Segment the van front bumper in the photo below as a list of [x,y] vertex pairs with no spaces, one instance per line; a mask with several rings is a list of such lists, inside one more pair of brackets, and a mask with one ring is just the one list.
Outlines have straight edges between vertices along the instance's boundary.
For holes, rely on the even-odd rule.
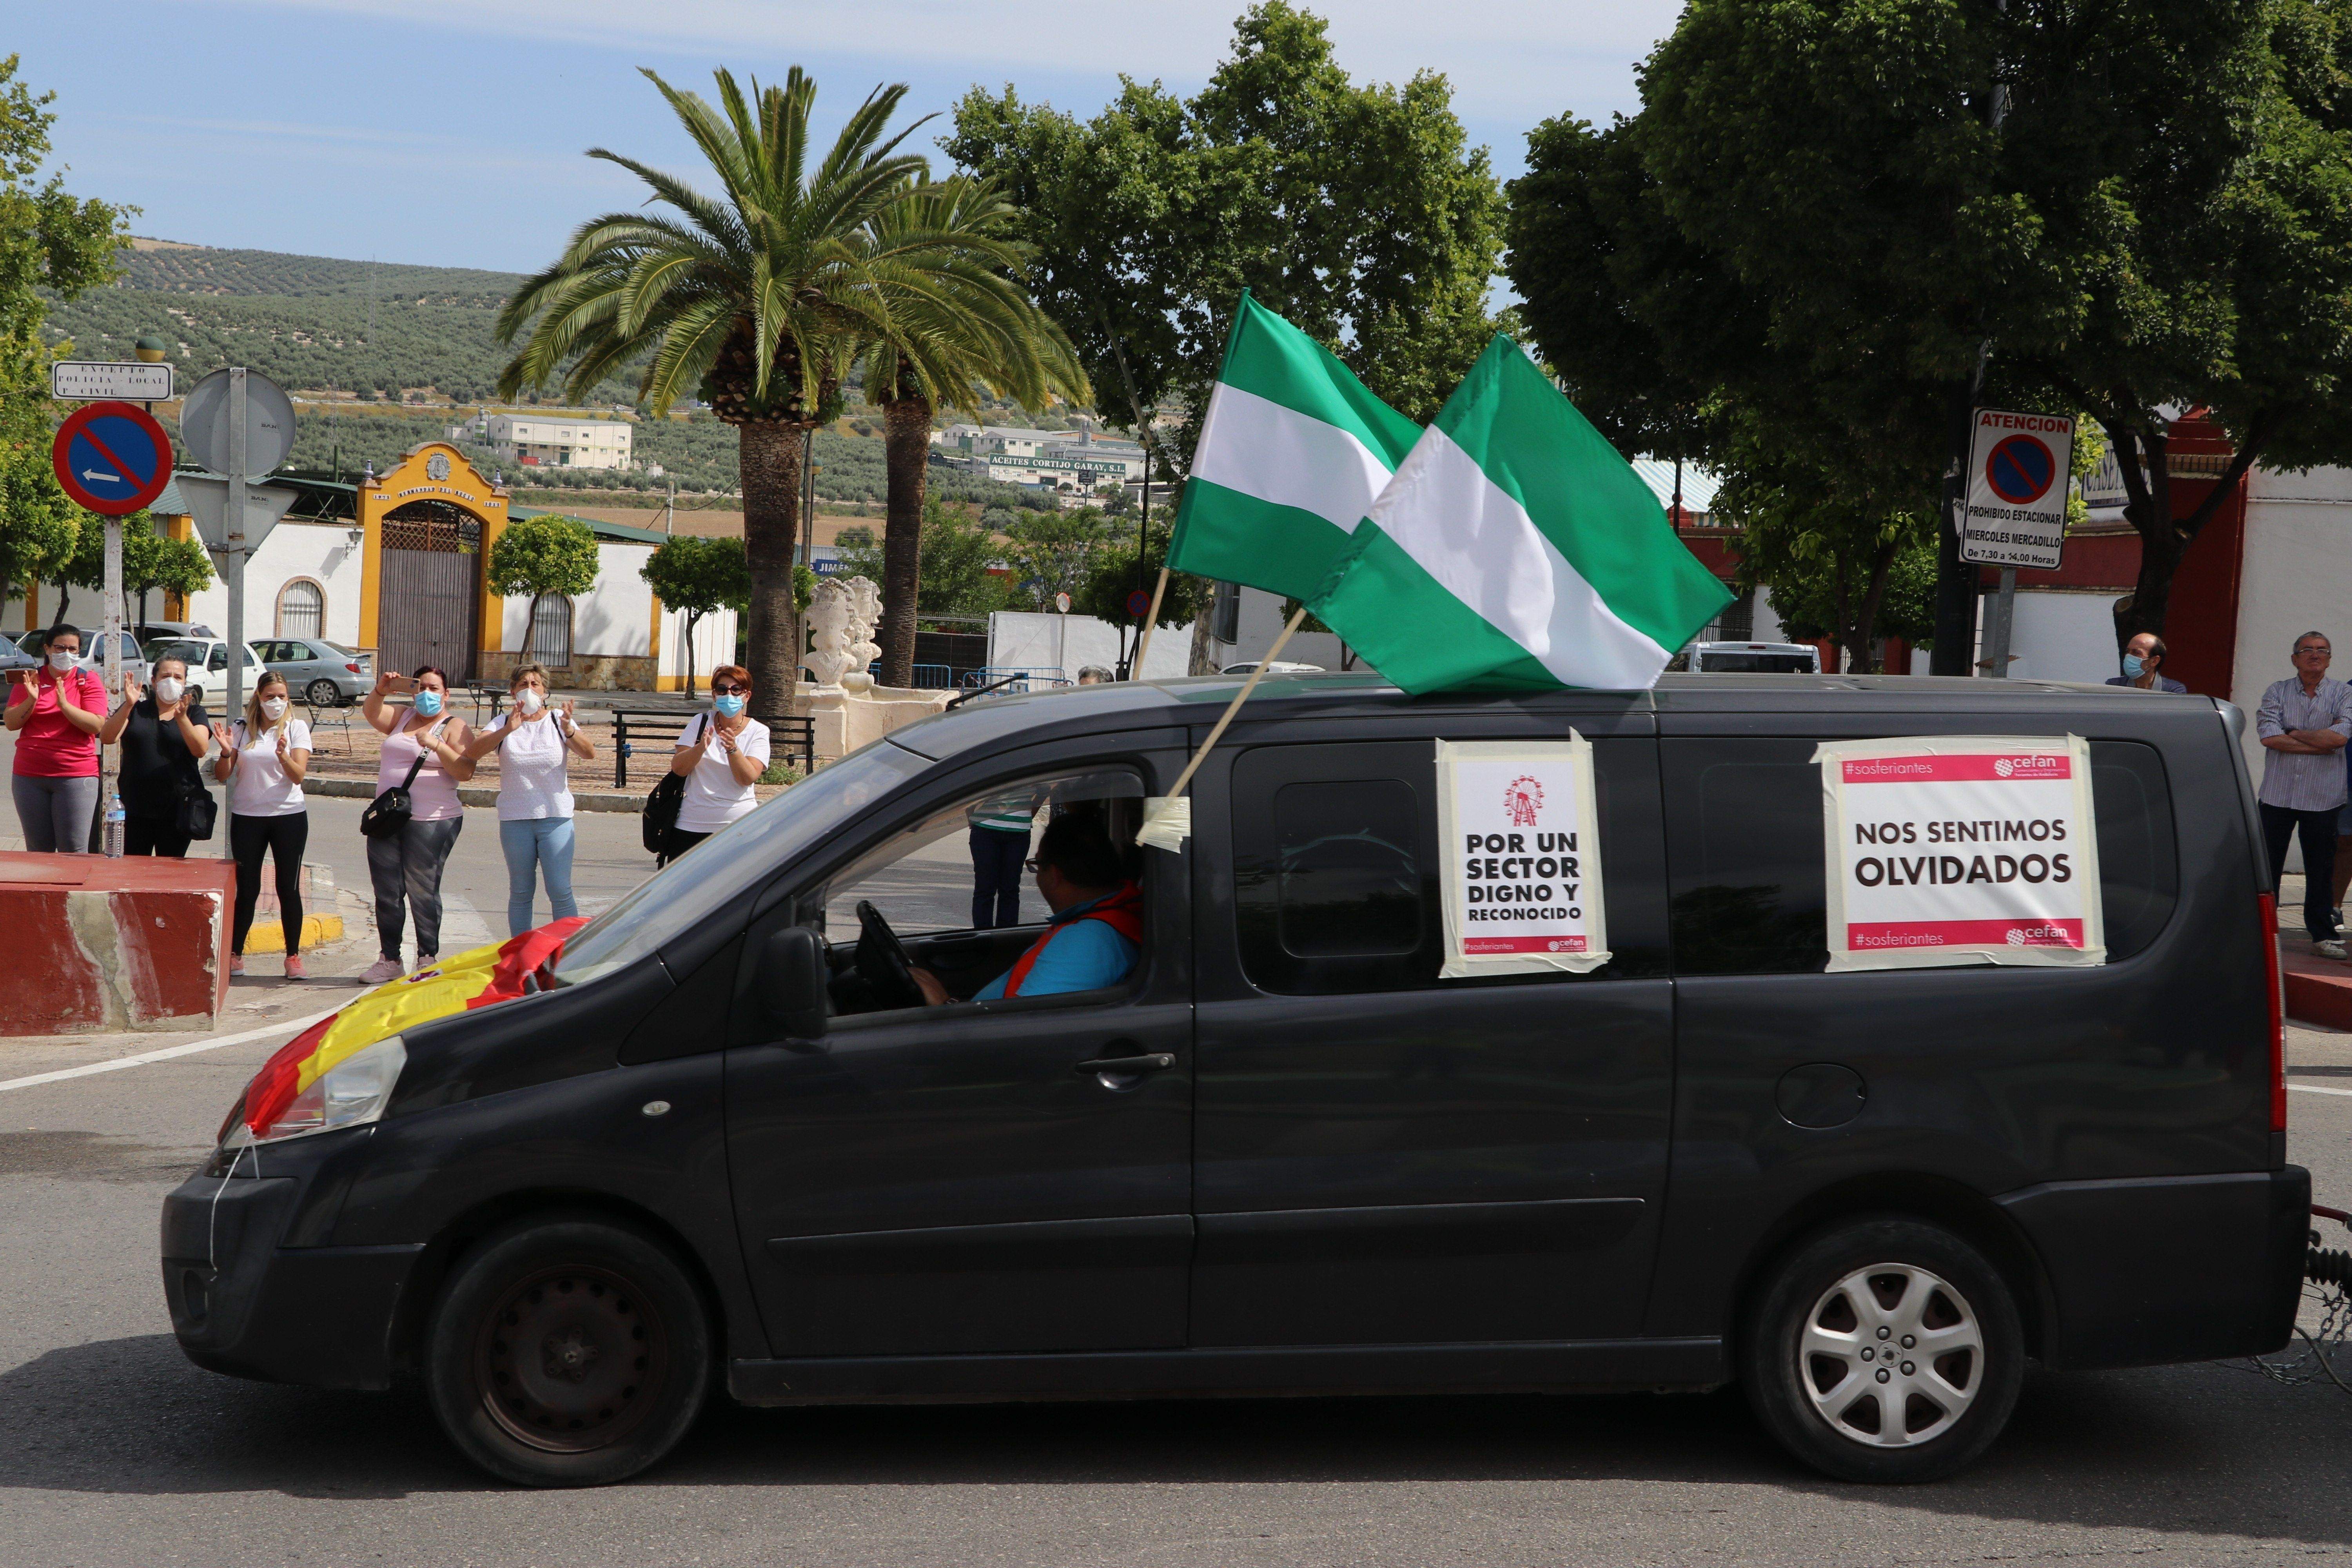
[[2273,1352],[2291,1338],[2300,1300],[2310,1221],[2311,1178],[2305,1169],[2291,1165],[2276,1170],[2201,1176],[2050,1183],[2015,1191],[1998,1199],[2038,1251],[2049,1289],[2041,1339],[2044,1363],[2074,1370],[2191,1362]]
[[331,1388],[380,1389],[389,1386],[393,1364],[392,1333],[403,1297],[424,1246],[288,1247],[279,1245],[302,1183],[293,1178],[220,1179],[198,1174],[166,1197],[162,1215],[162,1274],[175,1336],[191,1361],[209,1370],[236,1376]]

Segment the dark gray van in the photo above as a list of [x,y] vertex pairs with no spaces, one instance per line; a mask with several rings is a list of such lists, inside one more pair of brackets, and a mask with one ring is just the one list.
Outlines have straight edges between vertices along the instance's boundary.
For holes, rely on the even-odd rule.
[[[1804,1463],[1845,1479],[1905,1481],[1949,1473],[1999,1435],[2029,1357],[2060,1368],[2116,1367],[2267,1352],[2291,1334],[2308,1221],[2308,1174],[2286,1163],[2274,917],[2233,710],[2207,700],[2021,681],[1669,675],[1652,691],[1410,699],[1365,677],[1275,678],[1263,684],[1193,783],[1193,834],[1181,855],[1131,847],[1145,797],[1164,793],[1238,682],[1112,685],[968,703],[835,763],[696,848],[570,939],[517,999],[415,1026],[330,1072],[305,1119],[235,1135],[164,1206],[162,1268],[177,1337],[197,1363],[241,1376],[368,1389],[415,1371],[453,1440],[490,1471],[531,1485],[610,1482],[656,1461],[719,1387],[748,1405],[1420,1391],[1745,1388],[1761,1421]],[[1821,742],[1984,733],[2087,740],[2108,953],[2104,967],[1827,971]],[[1441,979],[1433,741],[1558,739],[1588,738],[1608,887],[1608,963],[1590,973]],[[1131,858],[1141,954],[1124,981],[1091,991],[971,1001],[1040,936],[1041,905],[972,907],[982,819],[1091,812]],[[950,999],[920,1006],[919,967]]]

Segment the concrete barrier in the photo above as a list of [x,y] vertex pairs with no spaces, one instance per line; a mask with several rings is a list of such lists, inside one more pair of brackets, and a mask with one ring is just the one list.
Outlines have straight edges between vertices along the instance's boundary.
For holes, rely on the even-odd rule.
[[0,986],[0,1036],[28,1036],[207,1027],[216,1020],[226,1000],[229,928],[234,895],[234,868],[226,861],[0,852],[0,929],[7,931],[8,984]]

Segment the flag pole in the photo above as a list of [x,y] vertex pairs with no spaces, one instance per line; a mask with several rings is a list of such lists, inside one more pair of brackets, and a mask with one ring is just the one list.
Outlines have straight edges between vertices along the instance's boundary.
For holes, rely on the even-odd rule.
[[1129,679],[1142,679],[1143,661],[1169,579],[1170,570],[1164,563],[1159,573],[1157,581],[1144,621],[1138,647],[1129,671]]
[[1300,626],[1308,611],[1304,604],[1295,612],[1171,786],[1167,796],[1147,804],[1147,820],[1137,835],[1137,843],[1177,850],[1190,831],[1190,804],[1183,794],[1195,773],[1280,652]]

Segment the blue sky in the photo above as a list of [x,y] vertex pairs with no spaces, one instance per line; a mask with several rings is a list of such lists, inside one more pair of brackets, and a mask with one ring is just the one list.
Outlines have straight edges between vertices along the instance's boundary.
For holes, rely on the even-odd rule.
[[[1025,97],[1087,116],[1115,90],[1119,72],[1192,91],[1226,51],[1243,0],[1181,0],[1084,7],[1031,0],[865,0],[822,5],[767,0],[113,0],[113,4],[29,6],[8,29],[23,82],[58,94],[57,152],[76,194],[140,205],[135,233],[202,244],[407,262],[525,270],[545,264],[572,226],[598,210],[638,200],[629,175],[581,155],[595,144],[688,173],[693,155],[639,68],[700,88],[716,64],[772,79],[798,62],[816,74],[827,129],[877,81],[908,81],[913,111],[946,110],[971,82],[1014,83]],[[1596,120],[1636,106],[1633,70],[1677,14],[1676,0],[1418,0],[1308,5],[1328,17],[1341,62],[1357,79],[1400,80],[1423,67],[1447,73],[1465,124],[1506,175],[1520,167],[1526,129],[1562,110]]]

